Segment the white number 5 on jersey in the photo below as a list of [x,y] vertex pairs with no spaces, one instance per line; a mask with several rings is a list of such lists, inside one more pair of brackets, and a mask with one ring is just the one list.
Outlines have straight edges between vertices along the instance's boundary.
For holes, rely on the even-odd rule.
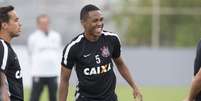
[[99,64],[100,64],[101,61],[99,55],[95,55],[96,63]]

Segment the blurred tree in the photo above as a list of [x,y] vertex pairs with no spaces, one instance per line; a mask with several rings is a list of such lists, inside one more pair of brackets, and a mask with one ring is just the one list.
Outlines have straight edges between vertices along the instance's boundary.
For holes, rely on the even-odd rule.
[[[123,41],[123,42],[128,45],[146,46],[150,46],[151,42],[151,38],[150,40],[151,34],[151,15],[142,15],[144,16],[138,15],[134,15],[129,12],[131,10],[129,9],[134,9],[132,5],[139,6],[144,4],[138,4],[138,2],[134,0],[125,0],[121,1],[122,7],[121,11],[117,14],[114,15],[113,18],[116,24],[118,29],[124,31],[119,31],[123,33],[124,40]],[[146,5],[150,5],[151,4],[150,2],[146,2],[145,6]],[[145,2],[146,0],[145,0],[143,1]],[[150,1],[148,0],[146,1]]]
[[[123,42],[128,45],[146,46],[150,46],[151,41],[152,19],[152,12],[150,12],[146,14],[139,14],[139,12],[143,11],[144,9],[148,7],[152,9],[152,0],[121,0],[120,3],[122,7],[120,12],[119,10],[117,15],[115,13],[113,18],[119,30],[123,30],[124,31],[119,31],[126,33],[122,36],[124,37],[124,41]],[[200,38],[201,36],[201,14],[194,15],[182,14],[165,14],[160,16],[160,46],[171,47],[194,47]],[[201,9],[201,0],[160,0],[161,10],[162,11],[164,6],[166,8],[171,8],[171,10],[177,9],[181,9],[196,8]],[[135,12],[137,7],[140,7],[137,9],[138,13],[137,13]]]
[[164,6],[169,7],[201,7],[201,0],[160,0],[161,2],[161,6],[164,7]]
[[[162,46],[167,46],[186,47],[191,47],[196,45],[201,36],[201,29],[200,31],[201,25],[201,19],[200,15],[164,15],[162,16],[161,17],[161,32],[160,41]],[[161,2],[161,7],[165,7],[180,8],[197,8],[201,7],[201,1],[199,0],[164,0],[162,1]]]

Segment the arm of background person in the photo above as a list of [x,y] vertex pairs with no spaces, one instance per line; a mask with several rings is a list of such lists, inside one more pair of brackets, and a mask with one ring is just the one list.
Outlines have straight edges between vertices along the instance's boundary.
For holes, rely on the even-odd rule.
[[194,101],[196,96],[201,90],[201,69],[199,68],[201,65],[201,61],[200,63],[201,57],[201,39],[198,43],[196,53],[196,57],[194,63],[194,75],[195,75],[192,81],[189,93],[187,97],[184,101]]
[[195,76],[192,81],[192,82],[189,94],[187,98],[187,101],[193,101],[198,93],[201,91],[201,68],[199,71]]

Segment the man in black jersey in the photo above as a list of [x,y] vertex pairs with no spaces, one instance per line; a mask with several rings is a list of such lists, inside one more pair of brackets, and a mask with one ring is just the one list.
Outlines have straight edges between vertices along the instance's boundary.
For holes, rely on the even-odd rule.
[[18,58],[16,54],[10,44],[12,39],[20,35],[17,33],[21,31],[21,24],[20,24],[18,16],[17,16],[13,6],[7,6],[5,7],[0,7],[0,71],[3,76],[4,76],[3,83],[7,88],[8,89],[7,93],[9,94],[10,98],[11,101],[23,101],[23,86],[22,79],[21,68],[19,63]]
[[119,39],[117,35],[111,32],[103,31],[103,18],[102,13],[99,8],[93,5],[87,5],[81,9],[80,17],[81,23],[84,28],[84,32],[80,34],[76,37],[64,48],[62,61],[61,64],[61,76],[59,92],[59,101],[66,101],[68,93],[69,80],[73,66],[75,65],[75,68],[79,83],[77,85],[75,97],[76,101],[117,101],[117,97],[115,93],[116,82],[116,78],[113,69],[113,61],[114,61],[120,73],[133,89],[133,94],[134,98],[138,97],[142,101],[142,96],[137,86],[133,80],[129,71],[127,67],[124,63],[121,57],[120,52],[120,43]]
[[196,59],[195,57],[194,68],[194,75],[191,86],[190,91],[187,97],[184,101],[201,101],[201,68],[200,70],[201,64],[201,40],[200,40],[197,46]]

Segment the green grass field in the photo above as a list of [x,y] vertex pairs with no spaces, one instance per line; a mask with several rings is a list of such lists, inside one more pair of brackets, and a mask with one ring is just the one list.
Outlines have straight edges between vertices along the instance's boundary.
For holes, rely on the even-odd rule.
[[[147,87],[142,87],[142,92],[144,97],[144,101],[182,101],[187,93],[187,87],[149,87],[145,86]],[[119,101],[134,101],[133,98],[132,94],[132,90],[127,86],[117,86],[116,92],[118,96]],[[72,86],[71,88],[70,86],[69,95],[68,101],[74,101],[74,94],[75,90]],[[45,89],[41,97],[41,100],[39,101],[48,101],[47,93],[47,89]],[[25,101],[29,101],[30,89],[27,89],[26,87],[25,94]]]

